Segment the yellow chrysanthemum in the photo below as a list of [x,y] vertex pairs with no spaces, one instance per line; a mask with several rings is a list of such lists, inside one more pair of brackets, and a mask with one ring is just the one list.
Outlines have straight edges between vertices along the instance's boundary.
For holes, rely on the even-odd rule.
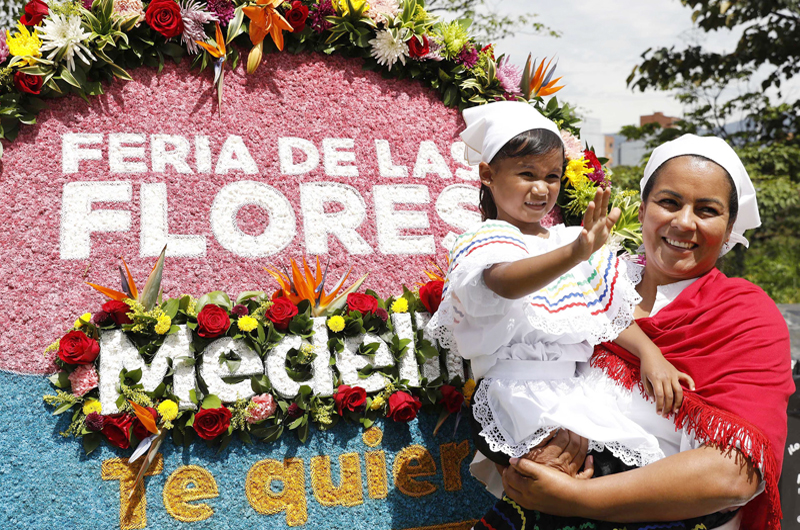
[[408,311],[408,301],[404,298],[398,298],[392,303],[391,308],[392,312],[397,313],[404,313]]
[[167,315],[163,314],[157,318],[157,323],[155,327],[155,332],[160,335],[168,333],[171,327],[171,318]]
[[238,318],[237,324],[240,331],[247,332],[252,331],[258,327],[258,321],[254,318],[248,315]]
[[91,313],[87,312],[82,315],[76,320],[74,324],[74,328],[77,329],[81,328],[84,324],[89,322],[90,321],[92,316]]
[[469,404],[474,393],[476,386],[476,382],[472,379],[468,379],[465,383],[462,389],[462,393],[465,399],[465,403]]
[[373,400],[370,406],[371,411],[372,410],[377,410],[382,407],[385,403],[385,398],[381,396],[376,396]]
[[[349,15],[349,8],[346,0],[333,0],[333,5],[337,11],[338,14],[343,15]],[[370,6],[365,0],[350,0],[355,10],[364,12],[369,10]]]
[[83,408],[83,413],[87,416],[92,413],[100,413],[102,409],[101,403],[99,401],[92,399],[85,401]]
[[[40,49],[43,44],[35,30],[30,31],[21,23],[17,23],[18,32],[12,36],[10,31],[6,30],[6,42],[10,55],[18,57],[41,57]],[[26,59],[17,64],[33,64],[32,59]]]
[[579,183],[586,179],[586,175],[592,173],[593,169],[587,167],[585,158],[581,158],[581,159],[569,161],[563,177],[570,182],[573,187],[577,187]]
[[161,417],[168,421],[172,421],[176,418],[178,411],[178,405],[174,401],[167,399],[162,402],[158,405],[157,410]]
[[334,332],[339,332],[343,330],[345,326],[345,321],[343,317],[338,315],[336,315],[329,318],[327,322],[327,325],[330,330]]

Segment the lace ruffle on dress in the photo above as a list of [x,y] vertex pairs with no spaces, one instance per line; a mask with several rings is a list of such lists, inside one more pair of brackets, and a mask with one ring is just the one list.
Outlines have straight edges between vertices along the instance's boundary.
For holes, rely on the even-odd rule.
[[595,344],[613,339],[633,321],[633,311],[640,298],[627,274],[626,263],[606,247],[541,290],[518,300],[503,299],[485,286],[482,273],[488,266],[543,254],[570,243],[580,235],[580,227],[553,226],[547,239],[524,235],[514,226],[502,221],[490,220],[457,238],[451,251],[451,261],[439,309],[428,324],[428,331],[446,348],[456,347],[461,356],[470,360],[476,380],[483,379],[475,394],[473,411],[490,448],[513,457],[523,456],[556,429],[564,427],[589,439],[592,448],[608,449],[627,464],[641,466],[663,457],[656,439],[622,414],[616,402],[631,398],[604,376],[580,377],[576,375],[576,365],[589,361]]

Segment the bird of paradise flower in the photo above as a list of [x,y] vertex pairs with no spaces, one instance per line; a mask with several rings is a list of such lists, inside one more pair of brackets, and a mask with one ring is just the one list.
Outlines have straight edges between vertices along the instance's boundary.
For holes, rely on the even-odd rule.
[[344,275],[333,290],[326,292],[325,287],[330,261],[330,257],[323,272],[318,256],[316,260],[316,271],[312,272],[304,255],[302,262],[302,270],[295,261],[291,258],[291,273],[284,273],[276,270],[265,268],[268,273],[274,278],[281,288],[283,295],[296,305],[304,300],[310,301],[312,316],[320,316],[343,305],[346,299],[347,295],[357,290],[366,278],[367,274],[358,279],[349,287],[343,291],[341,290],[352,270],[352,266]]
[[551,67],[552,58],[545,65],[546,57],[537,65],[536,59],[532,62],[531,57],[530,53],[525,65],[520,85],[521,90],[525,99],[529,100],[535,97],[543,97],[555,94],[566,85],[554,86],[562,77],[552,79],[556,69],[557,63]]

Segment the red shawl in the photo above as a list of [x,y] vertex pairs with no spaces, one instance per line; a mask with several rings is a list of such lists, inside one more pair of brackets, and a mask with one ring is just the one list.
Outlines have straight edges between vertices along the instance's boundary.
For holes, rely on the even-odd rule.
[[[684,428],[700,442],[726,450],[735,447],[741,450],[761,472],[766,484],[765,492],[743,507],[743,529],[780,529],[781,511],[778,484],[787,432],[787,403],[795,388],[791,375],[789,333],[783,318],[773,301],[758,287],[743,279],[728,278],[715,268],[689,286],[672,302],[654,316],[636,320],[638,324],[676,368],[691,375],[697,385],[695,393],[684,389],[684,403],[674,418],[676,429]],[[616,344],[604,343],[596,347],[592,362],[629,390],[638,385],[643,395],[637,358]]]

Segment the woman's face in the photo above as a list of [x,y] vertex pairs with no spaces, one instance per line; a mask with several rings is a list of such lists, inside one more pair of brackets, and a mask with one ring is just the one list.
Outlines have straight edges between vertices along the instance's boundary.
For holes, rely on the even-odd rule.
[[642,203],[639,213],[647,259],[645,272],[658,286],[700,276],[714,267],[723,245],[730,236],[730,183],[725,171],[722,167],[713,162],[689,156],[683,156],[669,160],[661,167],[647,201]]

